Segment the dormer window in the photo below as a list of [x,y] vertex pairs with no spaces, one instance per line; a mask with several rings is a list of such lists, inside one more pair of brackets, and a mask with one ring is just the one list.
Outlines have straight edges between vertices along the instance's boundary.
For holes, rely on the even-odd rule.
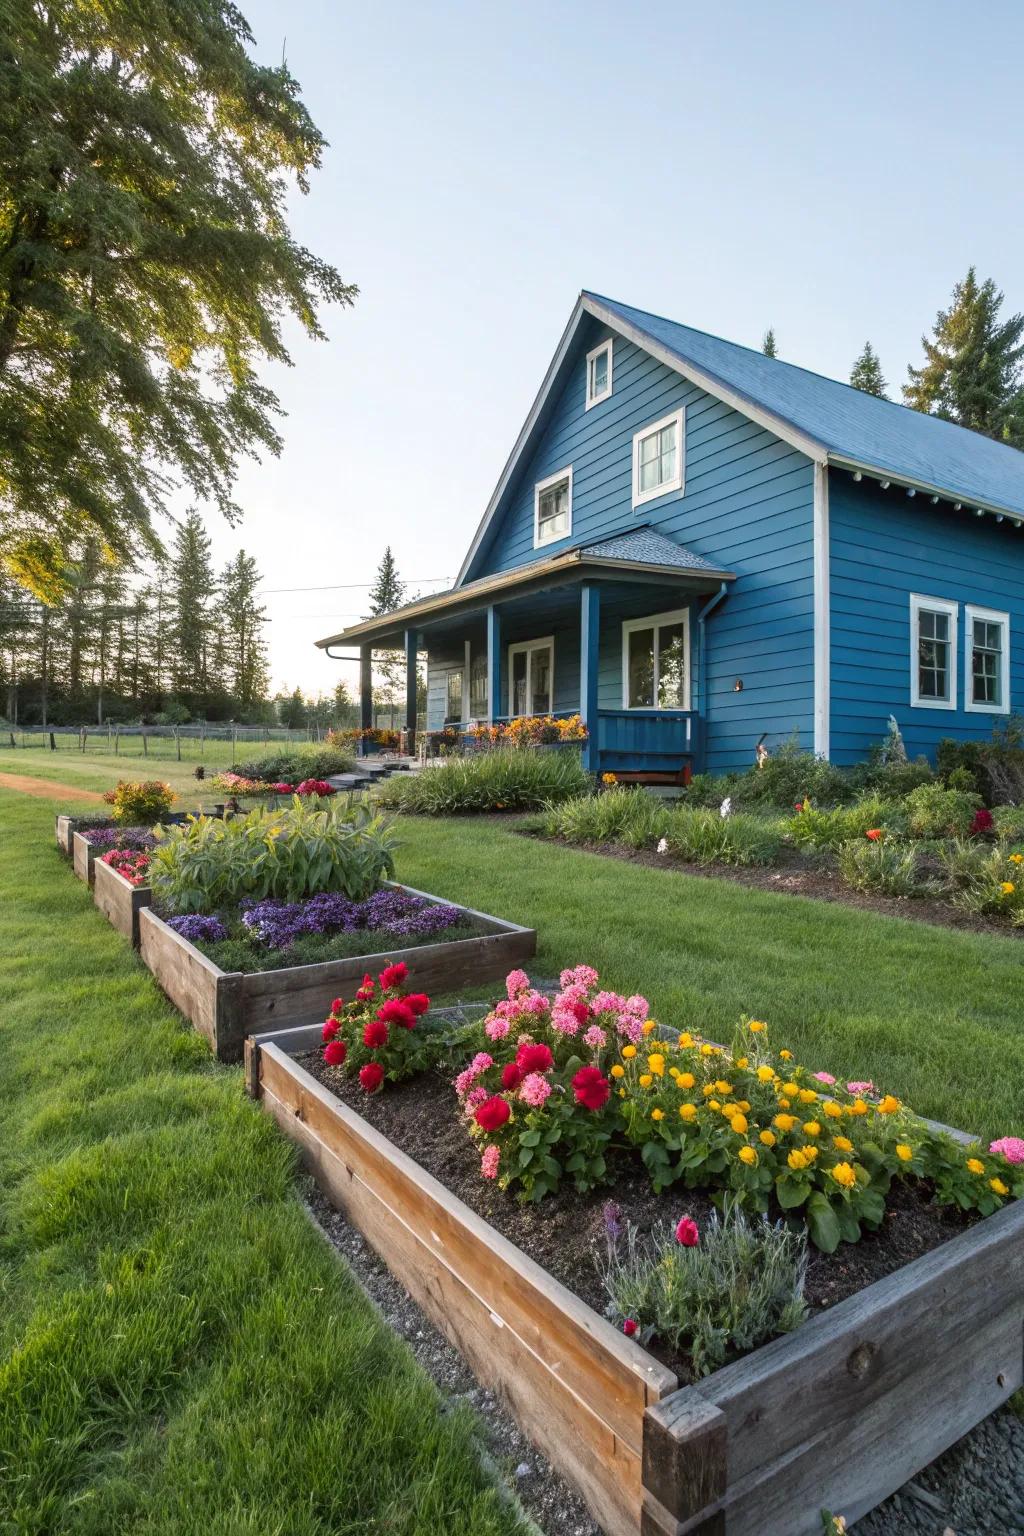
[[610,338],[587,354],[587,379],[586,410],[611,396],[612,391],[613,343]]
[[572,470],[571,466],[535,484],[535,523],[534,548],[563,539],[571,533],[572,521]]

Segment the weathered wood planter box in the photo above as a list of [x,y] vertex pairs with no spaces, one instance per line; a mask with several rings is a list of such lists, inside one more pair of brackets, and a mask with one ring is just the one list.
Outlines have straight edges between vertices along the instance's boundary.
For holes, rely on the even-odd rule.
[[151,905],[152,892],[149,886],[134,886],[100,857],[93,860],[93,890],[95,904],[117,930],[130,940],[136,948],[139,944],[139,914],[142,909]]
[[292,1059],[320,1043],[318,1028],[258,1034],[246,1041],[247,1086],[301,1149],[318,1182],[487,1385],[505,1398],[525,1431],[581,1493],[608,1536],[819,1536],[823,1506],[856,1521],[1020,1388],[1024,1374],[1024,1201],[1018,1202],[695,1386],[679,1386],[675,1376],[547,1274]]
[[77,815],[69,813],[58,813],[55,818],[55,834],[57,845],[61,853],[70,858],[73,856],[73,838],[76,831],[101,825],[113,825],[112,818],[102,816],[95,813],[91,815],[84,813]]
[[[224,972],[165,923],[151,908],[143,907],[138,914],[140,955],[168,997],[209,1040],[220,1060],[240,1060],[246,1035],[270,1028],[323,1022],[333,997],[352,998],[367,971],[376,972],[389,962],[404,961],[409,969],[410,987],[430,993],[502,979],[509,969],[531,958],[536,952],[536,931],[469,909],[461,909],[480,931],[474,936],[350,958],[247,974]],[[405,886],[393,886],[435,903],[441,899]]]

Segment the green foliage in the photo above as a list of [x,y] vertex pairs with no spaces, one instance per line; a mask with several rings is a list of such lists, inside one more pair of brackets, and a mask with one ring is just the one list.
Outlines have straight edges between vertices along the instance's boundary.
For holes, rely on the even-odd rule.
[[343,805],[337,802],[303,801],[296,797],[287,809],[269,810],[261,808],[224,820],[201,817],[165,830],[152,856],[149,873],[157,904],[175,912],[211,913],[247,898],[294,901],[322,892],[338,891],[355,900],[365,900],[394,869],[393,854],[397,842],[390,823],[361,804]]
[[4,7],[4,46],[0,66],[0,133],[4,194],[0,204],[0,536],[8,569],[40,596],[55,597],[64,585],[65,550],[85,532],[96,534],[117,560],[128,560],[142,547],[159,552],[152,514],[166,512],[175,481],[235,517],[232,487],[239,455],[279,449],[276,397],[257,375],[260,362],[287,363],[284,321],[320,337],[319,303],[351,304],[355,293],[332,268],[292,241],[285,222],[290,177],[305,191],[308,172],[319,165],[324,141],[308,116],[287,67],[257,64],[251,34],[240,11],[223,0],[184,0],[173,8],[73,3],[45,10],[25,0]]
[[670,853],[683,860],[703,865],[718,862],[739,866],[772,864],[777,860],[785,832],[785,823],[779,818],[739,812],[724,817],[717,811],[679,806],[671,811],[664,835]]
[[620,843],[632,847],[653,849],[667,830],[670,816],[669,808],[641,787],[618,786],[598,794],[589,793],[576,796],[548,809],[543,817],[542,828],[545,835],[576,844]]
[[886,398],[886,382],[882,372],[880,360],[870,341],[866,341],[852,368],[849,381],[854,388],[881,398]]
[[378,799],[383,806],[411,814],[442,816],[464,813],[531,810],[587,792],[591,787],[591,778],[583,769],[580,754],[572,750],[540,751],[500,748],[456,758],[440,759],[416,775],[395,775],[383,785]]
[[[269,950],[256,941],[238,924],[227,939],[214,942],[192,941],[196,947],[224,971],[252,974],[272,971],[290,967],[372,955],[389,955],[398,949],[405,950],[439,942],[437,933],[396,935],[388,930],[357,930],[328,935],[301,935],[286,949]],[[444,942],[473,937],[479,930],[467,920],[445,929],[442,936]]]
[[1024,843],[1024,806],[997,806],[992,812],[995,832],[1000,841],[1008,843]]
[[944,788],[940,783],[921,784],[906,797],[905,806],[910,833],[914,837],[927,839],[967,836],[975,814],[982,804],[980,797],[964,790]]
[[862,838],[842,843],[837,850],[839,871],[844,881],[853,889],[867,893],[875,893],[899,897],[913,895],[919,886],[917,851],[912,847],[901,846],[884,838],[875,842]]
[[1024,718],[1016,714],[995,723],[990,741],[955,741],[947,738],[938,743],[937,762],[941,772],[950,783],[956,769],[967,769],[971,774],[973,783],[990,807],[1024,804]]
[[921,785],[933,782],[936,777],[927,759],[922,756],[912,760],[902,759],[883,759],[876,747],[866,761],[848,770],[848,783],[857,792],[870,791],[887,800],[900,800]]
[[834,850],[848,840],[863,839],[868,830],[883,827],[888,829],[899,828],[901,823],[905,824],[898,807],[881,796],[868,794],[862,797],[849,806],[820,811],[808,801],[801,812],[795,813],[788,823],[788,830],[796,845],[801,848]]
[[777,358],[777,343],[773,327],[768,327],[763,336],[762,341],[762,353],[767,356],[773,358]]
[[548,809],[541,825],[545,835],[576,844],[613,843],[653,851],[664,838],[664,851],[686,861],[703,865],[718,862],[735,865],[770,864],[778,857],[785,826],[779,818],[734,812],[724,818],[719,811],[683,804],[669,808],[641,788],[618,787],[599,794],[580,795]]
[[161,781],[149,781],[137,782],[119,781],[114,790],[108,791],[103,797],[112,807],[112,818],[117,824],[132,826],[149,826],[155,824],[171,810],[175,796],[169,786]]
[[981,915],[995,915],[1008,918],[1017,925],[1024,923],[1024,860],[1021,855],[1009,852],[1005,843],[994,846],[985,842],[956,840],[940,848],[939,855],[947,885],[954,905],[966,911]]
[[357,764],[351,752],[339,747],[315,743],[301,743],[278,751],[267,751],[234,764],[233,771],[241,777],[258,781],[299,783],[309,778],[324,779],[336,774],[350,773]]
[[608,1315],[620,1325],[629,1318],[638,1323],[643,1343],[653,1338],[678,1353],[691,1356],[694,1377],[705,1377],[731,1358],[798,1327],[808,1312],[803,1296],[808,1247],[804,1234],[761,1216],[749,1218],[732,1203],[721,1217],[717,1212],[701,1225],[699,1244],[689,1247],[677,1243],[671,1224],[661,1224],[643,1238],[630,1223],[624,1240],[611,1243],[602,1274],[609,1299]]
[[801,749],[794,737],[785,743],[759,767],[754,766],[736,780],[731,791],[733,799],[739,804],[790,809],[797,803],[809,798],[816,804],[839,804],[851,798],[851,789],[843,771],[829,762]]

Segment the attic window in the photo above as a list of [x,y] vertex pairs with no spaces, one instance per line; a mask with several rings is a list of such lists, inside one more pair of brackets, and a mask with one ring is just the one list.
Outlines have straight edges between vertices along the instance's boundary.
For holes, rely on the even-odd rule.
[[613,343],[610,338],[587,354],[587,377],[586,410],[611,396],[612,391]]
[[633,439],[633,507],[637,506],[673,491],[682,491],[684,468],[684,409],[680,409],[637,432]]
[[572,520],[572,470],[571,466],[535,484],[535,519],[534,548],[562,539],[571,534]]

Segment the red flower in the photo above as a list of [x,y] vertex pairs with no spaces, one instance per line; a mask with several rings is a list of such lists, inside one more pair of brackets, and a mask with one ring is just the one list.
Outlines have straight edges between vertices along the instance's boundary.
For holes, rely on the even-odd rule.
[[533,1072],[544,1073],[551,1069],[554,1063],[554,1059],[550,1048],[544,1043],[528,1043],[519,1046],[516,1057],[516,1063],[523,1077]]
[[376,1018],[384,1024],[393,1023],[403,1028],[412,1029],[416,1021],[416,1015],[405,999],[386,999],[378,1010]]
[[801,800],[794,803],[794,808],[797,813],[802,813],[804,808],[804,802]]
[[993,826],[993,815],[987,808],[980,808],[975,812],[970,831],[975,836],[990,831]]
[[874,842],[882,841],[883,829],[879,828],[873,828],[865,831],[866,838]]
[[335,998],[332,1002],[330,1012],[333,1014],[340,1013],[343,1009],[345,1005],[343,999],[339,998]]
[[322,1025],[322,1037],[325,1042],[334,1040],[340,1028],[340,1023],[333,1019],[329,1019]]
[[501,1073],[502,1088],[508,1092],[517,1088],[524,1075],[515,1061],[506,1064]]
[[360,1070],[359,1079],[362,1087],[368,1094],[376,1091],[380,1086],[384,1078],[384,1069],[382,1065],[376,1062],[366,1063]]
[[572,1013],[580,1025],[586,1024],[591,1015],[591,1009],[587,1004],[581,1001],[577,1001],[570,1004],[568,1011]]
[[387,1045],[389,1037],[388,1024],[379,1018],[367,1022],[364,1028],[363,1037],[363,1045],[369,1049],[378,1049]]
[[347,1047],[344,1041],[332,1039],[324,1046],[323,1059],[327,1065],[340,1066],[345,1060],[347,1053]]
[[408,968],[404,962],[398,962],[384,968],[380,974],[379,981],[382,990],[387,991],[400,986],[406,979],[408,972]]
[[636,1320],[630,1318],[626,1318],[622,1325],[622,1331],[628,1337],[633,1337],[639,1330],[639,1325]]
[[427,1012],[430,1006],[430,999],[426,994],[418,993],[407,994],[403,1000],[407,1007],[410,1008],[417,1017]]
[[675,1232],[676,1239],[681,1245],[689,1247],[697,1246],[699,1242],[699,1229],[697,1223],[688,1216],[684,1216],[678,1222]]
[[587,1066],[580,1069],[571,1080],[576,1100],[589,1110],[596,1111],[606,1103],[610,1095],[610,1084],[597,1067]]
[[478,1106],[474,1116],[476,1123],[486,1132],[495,1131],[507,1122],[510,1117],[511,1111],[507,1101],[496,1094]]

